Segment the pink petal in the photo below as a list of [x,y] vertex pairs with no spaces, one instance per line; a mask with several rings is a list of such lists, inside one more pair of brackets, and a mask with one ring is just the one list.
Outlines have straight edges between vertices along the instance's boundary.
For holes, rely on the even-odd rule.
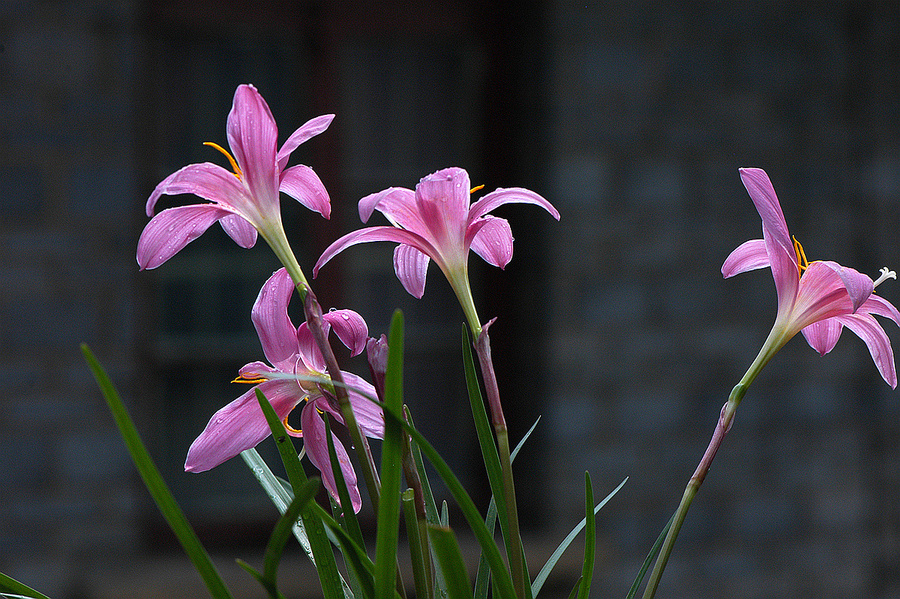
[[882,316],[893,320],[896,324],[900,325],[900,312],[891,303],[880,296],[873,293],[860,307],[858,311]]
[[521,188],[499,188],[473,203],[468,214],[468,222],[471,223],[501,205],[511,203],[521,203],[538,205],[548,211],[556,220],[560,220],[560,214],[551,203],[537,193]]
[[231,172],[215,164],[209,162],[188,165],[170,175],[157,185],[147,201],[146,212],[148,217],[153,216],[156,203],[161,195],[194,194],[201,198],[228,206],[238,211],[242,210],[249,200],[246,195],[246,191],[238,178]]
[[323,314],[323,319],[329,324],[343,344],[351,350],[351,355],[356,356],[365,349],[368,336],[368,331],[367,326],[362,316],[352,310],[344,309],[339,310],[332,310]]
[[358,209],[361,221],[366,223],[375,209],[383,213],[393,225],[421,233],[428,229],[422,220],[417,208],[415,200],[415,192],[406,188],[392,187],[364,197],[358,202]]
[[748,241],[739,246],[727,257],[722,267],[722,271],[723,277],[728,278],[737,274],[757,269],[769,267],[770,263],[764,240],[760,239]]
[[745,168],[740,170],[740,176],[762,220],[764,237],[778,297],[778,304],[780,313],[788,308],[797,292],[799,277],[797,258],[779,202],[767,174],[761,169]]
[[[471,250],[480,256],[491,265],[503,268],[508,264],[512,257],[513,249],[513,238],[509,223],[504,219],[490,216],[486,216],[476,221],[475,225],[480,225],[471,242]],[[474,227],[470,226],[470,230]]]
[[198,204],[167,209],[156,215],[145,227],[139,239],[137,249],[137,261],[141,269],[152,269],[161,265],[208,229],[216,221],[233,213],[214,204]]
[[470,197],[470,181],[466,171],[459,168],[448,168],[434,173],[421,179],[415,190],[416,211],[427,228],[431,242],[444,254],[463,244],[467,227]]
[[263,212],[276,209],[278,200],[277,193],[280,172],[276,163],[277,128],[274,119],[266,102],[252,85],[241,85],[236,89],[233,105],[227,120],[227,134],[229,145],[242,172],[242,177],[256,202]]
[[293,282],[286,269],[282,268],[275,272],[266,282],[261,289],[251,311],[251,318],[258,334],[265,356],[272,365],[287,372],[293,372],[293,358],[299,351],[296,330],[288,315],[288,307],[294,288]]
[[[858,295],[860,289],[865,289],[865,284],[858,278],[867,276],[847,267],[835,268],[835,263],[816,261],[811,263],[801,279],[790,318],[792,326],[802,329],[817,321],[836,316],[853,313],[859,306],[854,304],[859,298],[851,299],[850,291]],[[872,284],[869,278],[869,289]],[[779,308],[779,316],[783,315]]]
[[303,165],[297,165],[284,171],[281,177],[280,190],[295,199],[307,208],[319,213],[326,218],[330,218],[331,209],[329,196],[323,184],[318,176],[310,167]]
[[413,246],[433,258],[438,255],[436,249],[426,240],[419,235],[410,231],[389,226],[377,226],[358,230],[345,235],[334,242],[324,251],[313,268],[313,276],[316,277],[319,269],[336,255],[348,247],[361,243],[380,241],[390,241]]
[[255,389],[259,388],[270,402],[280,418],[285,418],[290,412],[304,397],[298,393],[299,389],[294,381],[268,381],[255,387],[224,407],[214,414],[204,430],[191,445],[185,463],[185,470],[191,472],[202,472],[212,468],[248,449],[254,447],[269,435],[270,431],[255,394]]
[[866,343],[875,364],[885,381],[893,388],[897,388],[897,378],[894,359],[890,341],[880,324],[871,315],[860,313],[839,317],[839,321],[858,336]]
[[802,329],[802,333],[810,346],[823,356],[828,353],[834,348],[840,337],[843,326],[837,318],[832,318],[816,322]]
[[355,374],[341,371],[348,388],[348,395],[358,424],[366,437],[378,439],[384,439],[384,414],[380,405],[368,398],[376,398],[377,394],[374,386]]
[[[304,432],[304,447],[311,462],[320,470],[324,484],[334,499],[339,502],[339,497],[335,477],[332,471],[324,422],[316,410],[319,404],[328,404],[325,399],[309,401],[301,413],[301,425]],[[347,488],[350,495],[353,511],[358,512],[361,508],[362,502],[358,488],[357,479],[352,464],[345,448],[336,435],[332,431],[332,439],[337,459]]]
[[313,118],[299,128],[287,139],[275,157],[280,171],[284,170],[291,153],[300,145],[311,138],[325,131],[329,126],[335,115],[329,114]]
[[830,261],[822,261],[822,263],[829,267],[840,277],[852,303],[854,312],[867,300],[874,290],[874,283],[870,277],[851,268],[842,266],[836,262]]
[[430,260],[428,256],[410,245],[400,244],[394,249],[393,260],[395,273],[405,289],[412,295],[418,299],[422,298],[424,293],[427,271]]
[[220,219],[220,224],[227,234],[240,246],[246,248],[250,248],[254,246],[257,238],[257,231],[255,227],[240,215],[235,214],[231,214]]
[[296,332],[296,337],[299,349],[299,355],[302,361],[302,366],[308,372],[297,372],[297,374],[313,374],[324,373],[326,369],[325,361],[310,329],[307,322],[303,322],[298,328]]

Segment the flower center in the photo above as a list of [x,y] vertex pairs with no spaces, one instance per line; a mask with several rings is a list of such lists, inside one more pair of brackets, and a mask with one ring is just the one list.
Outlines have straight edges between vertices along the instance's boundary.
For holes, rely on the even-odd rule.
[[803,275],[804,271],[808,269],[809,264],[802,246],[796,237],[792,237],[793,239],[793,243],[797,258],[799,277]]
[[240,180],[242,179],[242,173],[236,161],[233,157],[229,152],[219,145],[213,142],[203,142],[203,146],[204,145],[211,147],[217,150],[226,156],[233,170],[236,177]]

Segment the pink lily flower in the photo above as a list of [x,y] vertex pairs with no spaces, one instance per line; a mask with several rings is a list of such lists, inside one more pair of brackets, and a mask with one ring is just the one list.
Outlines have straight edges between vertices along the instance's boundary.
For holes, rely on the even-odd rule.
[[400,243],[394,252],[394,270],[405,289],[417,299],[423,296],[428,265],[432,259],[444,273],[461,302],[473,328],[480,329],[472,303],[467,271],[469,249],[492,265],[504,268],[512,257],[513,239],[508,221],[486,213],[506,203],[523,203],[540,205],[559,221],[560,214],[546,199],[531,191],[520,188],[498,189],[470,205],[470,183],[468,173],[460,168],[448,168],[424,177],[414,190],[395,187],[364,197],[358,202],[361,221],[367,222],[374,210],[380,211],[392,225],[369,227],[348,234],[338,239],[324,251],[313,269],[314,277],[320,268],[337,254],[352,245],[376,241],[390,241]]
[[[344,422],[341,412],[333,398],[333,388],[321,379],[327,379],[325,362],[305,321],[296,329],[288,316],[287,308],[295,286],[286,269],[282,268],[271,276],[261,290],[252,310],[252,320],[259,336],[264,353],[271,366],[259,361],[245,364],[235,382],[256,383],[255,387],[216,412],[189,449],[185,465],[185,471],[196,472],[206,471],[255,446],[271,434],[255,394],[256,387],[262,391],[284,423],[289,435],[304,438],[304,448],[311,461],[321,472],[324,484],[334,498],[340,500],[330,462],[323,415],[330,415],[338,424]],[[349,398],[361,430],[367,437],[381,439],[384,434],[384,419],[382,409],[364,396],[376,398],[376,390],[361,377],[342,371]],[[333,310],[322,314],[327,328],[333,328],[339,339],[356,355],[365,350],[368,332],[366,324],[360,315],[350,310]],[[346,450],[335,434],[331,433],[354,511],[361,509],[361,499],[354,470]],[[286,423],[291,410],[302,404],[300,431]],[[317,377],[320,381],[302,380],[298,377]]]
[[876,281],[866,275],[831,261],[808,262],[801,245],[789,236],[785,219],[773,187],[766,173],[762,169],[740,168],[740,176],[762,219],[763,239],[747,241],[732,252],[721,267],[725,278],[747,271],[767,267],[772,269],[778,300],[777,314],[771,333],[751,370],[755,373],[797,332],[802,332],[810,346],[823,355],[834,348],[844,327],[848,328],[866,343],[875,364],[885,381],[894,389],[898,384],[890,340],[873,315],[885,317],[900,325],[900,314],[892,304],[874,293],[874,288],[888,278],[896,278],[896,273],[884,268]]
[[[227,139],[234,156],[215,143],[206,143],[226,155],[234,172],[208,162],[188,165],[160,182],[147,200],[146,211],[151,218],[138,241],[137,260],[141,270],[155,268],[162,264],[218,221],[229,236],[242,247],[249,248],[255,244],[258,231],[273,248],[286,244],[280,213],[279,192],[286,193],[308,208],[330,218],[330,199],[321,181],[311,168],[301,165],[285,168],[291,153],[302,143],[326,130],[335,115],[325,115],[312,119],[293,133],[279,150],[277,146],[277,126],[266,102],[252,85],[241,85],[236,90],[232,107],[227,120]],[[165,209],[154,217],[154,208],[159,196],[191,193],[211,202]]]

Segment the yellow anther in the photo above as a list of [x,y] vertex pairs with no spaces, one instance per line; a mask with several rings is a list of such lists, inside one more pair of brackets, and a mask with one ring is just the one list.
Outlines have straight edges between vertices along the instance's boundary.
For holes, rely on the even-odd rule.
[[289,416],[288,414],[282,421],[286,429],[287,430],[292,433],[303,436],[302,435],[302,429],[296,429],[291,426],[288,422],[288,418]]
[[792,237],[793,239],[793,243],[797,258],[798,265],[799,275],[802,276],[803,272],[808,268],[809,264],[802,246],[796,237]]
[[[257,384],[267,381],[268,379],[264,377],[259,376],[254,373],[248,373],[248,375],[241,374],[235,379],[230,382],[234,383]],[[257,378],[249,378],[254,376]]]
[[213,148],[225,155],[231,165],[235,175],[238,179],[242,179],[242,173],[236,161],[233,157],[229,152],[219,145],[213,142],[204,142],[202,144]]
[[470,190],[470,194],[472,194],[484,188],[486,186],[483,184],[475,187]]

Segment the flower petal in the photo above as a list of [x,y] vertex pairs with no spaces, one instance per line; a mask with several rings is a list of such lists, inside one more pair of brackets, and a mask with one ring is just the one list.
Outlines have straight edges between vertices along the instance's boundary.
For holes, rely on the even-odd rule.
[[897,378],[894,359],[890,340],[881,326],[872,316],[862,313],[857,313],[836,318],[843,324],[852,331],[864,341],[877,368],[885,381],[893,388],[897,388]]
[[240,85],[236,90],[232,107],[227,120],[227,136],[229,145],[242,172],[242,178],[249,189],[258,207],[263,213],[276,209],[278,204],[277,190],[279,186],[279,170],[276,164],[277,127],[270,110],[264,99],[252,85]]
[[[335,478],[331,466],[324,422],[316,410],[320,405],[329,403],[323,398],[318,398],[307,403],[301,413],[301,424],[304,434],[304,446],[309,459],[321,472],[324,485],[335,500],[339,503],[339,497]],[[358,512],[361,508],[362,503],[358,487],[357,478],[348,454],[345,448],[336,435],[332,431],[332,439],[337,457],[350,497],[354,512]]]
[[327,114],[311,119],[299,128],[287,139],[278,152],[276,156],[279,171],[283,171],[292,152],[300,145],[311,138],[325,131],[331,123],[335,115],[331,114]]
[[867,300],[874,290],[874,283],[870,277],[851,268],[842,266],[836,262],[830,261],[822,261],[821,263],[829,267],[841,278],[843,285],[847,292],[851,301],[854,313]]
[[137,261],[141,270],[156,268],[165,262],[208,229],[213,223],[233,213],[214,204],[197,204],[166,209],[155,216],[145,227],[139,239],[137,249]]
[[480,256],[487,262],[502,269],[508,264],[512,257],[513,249],[513,238],[508,220],[487,215],[469,226],[472,231],[475,225],[480,225],[472,238],[470,249]]
[[380,241],[391,241],[412,246],[433,258],[438,255],[436,249],[425,239],[413,232],[389,226],[377,226],[358,230],[343,236],[331,244],[322,254],[313,268],[313,276],[316,277],[319,269],[336,255],[348,247],[361,243]]
[[233,208],[235,212],[242,212],[249,201],[245,189],[238,178],[234,174],[218,165],[206,162],[188,165],[173,173],[160,182],[151,194],[146,205],[146,213],[148,217],[153,216],[156,203],[161,195],[193,194],[203,199],[222,204]]
[[240,215],[235,214],[231,214],[220,219],[220,224],[227,234],[240,246],[244,248],[250,248],[254,246],[257,238],[257,231],[255,227]]
[[549,212],[556,220],[560,220],[560,214],[550,202],[535,192],[522,188],[499,188],[473,203],[468,214],[468,220],[469,224],[501,205],[509,203],[522,203],[539,205]]
[[900,325],[900,312],[890,302],[879,296],[874,293],[861,305],[858,311],[882,316],[893,320],[896,324]]
[[281,419],[285,418],[290,412],[304,397],[298,393],[299,388],[293,381],[267,381],[255,387],[219,410],[212,417],[204,430],[192,444],[188,452],[185,464],[185,470],[191,472],[202,472],[210,469],[237,455],[244,450],[254,447],[269,435],[270,431],[255,394],[257,388],[263,392]]
[[310,167],[303,165],[297,165],[284,171],[281,176],[280,190],[295,199],[307,208],[319,213],[327,219],[330,218],[331,209],[329,196],[326,189],[318,176]]
[[828,353],[834,348],[840,337],[843,326],[837,318],[831,318],[816,322],[802,329],[802,333],[810,346],[823,356]]
[[457,251],[462,252],[468,220],[470,196],[470,183],[467,171],[454,167],[438,171],[421,179],[415,190],[416,210],[427,229],[431,242],[445,257]]
[[[790,326],[796,330],[804,328],[815,322],[836,316],[854,313],[859,306],[860,294],[873,287],[871,279],[855,270],[832,263],[820,261],[815,261],[809,265],[800,281],[793,307],[789,314]],[[788,313],[783,314],[779,308],[779,318],[788,317]],[[866,283],[861,278],[868,279],[868,287]]]
[[358,202],[358,209],[361,221],[366,223],[376,209],[383,213],[393,225],[422,234],[427,231],[427,227],[418,212],[415,200],[415,192],[406,188],[392,187],[364,197]]
[[288,307],[294,288],[293,281],[285,268],[281,268],[268,279],[261,289],[251,311],[251,318],[260,340],[265,356],[273,366],[288,373],[293,371],[293,358],[299,351],[297,332],[288,315]]
[[764,239],[756,239],[747,241],[731,252],[724,262],[721,270],[724,278],[728,278],[737,274],[757,269],[769,267],[770,263]]
[[323,320],[330,324],[337,336],[346,347],[351,350],[351,355],[355,356],[362,352],[365,348],[368,335],[368,328],[362,316],[353,310],[345,309],[331,310],[323,314]]
[[370,438],[383,439],[384,435],[384,416],[382,408],[378,403],[373,402],[368,398],[377,398],[375,387],[359,376],[342,370],[342,375],[348,388],[348,396],[359,426],[365,436]]
[[[326,364],[324,359],[307,322],[303,322],[298,328],[296,332],[296,337],[299,349],[299,355],[304,367],[308,372],[296,372],[296,374],[309,374],[318,375],[326,371]],[[326,323],[325,326],[330,329],[330,325]],[[296,367],[291,370],[297,370]]]
[[784,313],[790,306],[797,292],[799,281],[799,273],[796,253],[778,200],[773,187],[765,171],[755,168],[744,168],[739,171],[742,180],[762,220],[764,238],[777,291],[779,313]]
[[393,260],[395,273],[406,291],[418,299],[423,298],[427,272],[430,259],[427,255],[410,245],[400,244],[394,249]]

